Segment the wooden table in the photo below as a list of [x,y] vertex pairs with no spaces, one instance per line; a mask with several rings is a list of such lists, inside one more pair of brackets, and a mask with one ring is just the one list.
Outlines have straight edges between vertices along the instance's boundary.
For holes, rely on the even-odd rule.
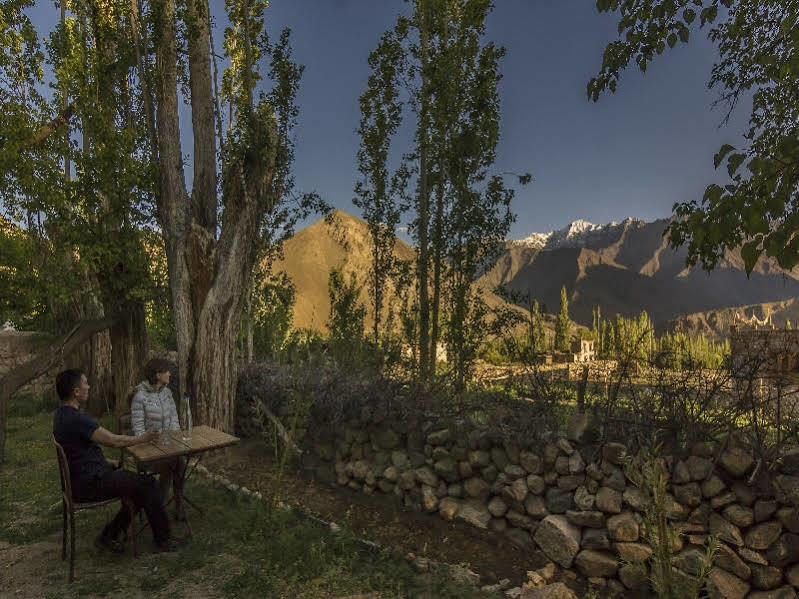
[[[184,496],[183,489],[186,480],[196,467],[205,452],[230,446],[239,443],[239,438],[208,426],[203,425],[192,428],[191,439],[183,439],[183,431],[165,431],[154,441],[128,447],[125,449],[134,459],[139,470],[146,470],[153,465],[164,460],[186,457],[181,473],[177,473],[183,480],[183,484],[179,485],[179,490],[175,492],[174,497],[177,509],[181,510],[184,500],[200,512],[201,509]],[[189,470],[189,464],[191,456],[197,458]],[[191,530],[187,519],[186,523],[190,536]]]

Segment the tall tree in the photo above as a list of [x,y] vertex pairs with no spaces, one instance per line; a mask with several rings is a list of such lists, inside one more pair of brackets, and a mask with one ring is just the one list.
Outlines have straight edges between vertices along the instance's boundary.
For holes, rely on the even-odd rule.
[[719,59],[711,71],[709,86],[719,90],[719,102],[727,106],[726,121],[741,99],[751,94],[752,106],[743,147],[738,148],[725,144],[713,158],[716,169],[725,163],[730,180],[726,185],[709,184],[702,199],[674,205],[675,219],[668,228],[672,246],[687,244],[689,265],[699,262],[707,269],[715,268],[727,250],[740,247],[747,271],[751,272],[761,254],[775,258],[782,267],[790,269],[799,263],[799,91],[799,4],[780,0],[596,0],[598,11],[613,11],[619,14],[619,39],[607,45],[599,75],[588,83],[588,95],[595,101],[603,92],[616,90],[621,72],[633,61],[643,73],[651,61],[668,47],[689,42],[691,31],[706,29],[708,38],[719,50]]
[[395,264],[396,229],[403,211],[407,209],[407,201],[403,196],[409,170],[401,165],[392,175],[389,163],[391,142],[402,121],[402,103],[399,98],[400,79],[403,75],[405,58],[402,43],[406,28],[403,21],[399,27],[384,34],[378,46],[369,56],[369,65],[372,70],[366,89],[360,98],[361,120],[358,131],[361,141],[357,157],[358,169],[362,178],[356,183],[354,204],[360,208],[368,226],[371,239],[372,261],[368,287],[372,302],[373,318],[372,336],[375,346],[379,346],[387,282]]
[[[148,293],[149,279],[141,244],[141,225],[146,221],[139,208],[151,189],[147,162],[139,151],[143,128],[136,95],[129,89],[132,61],[117,40],[125,37],[125,5],[118,2],[102,3],[75,0],[61,5],[59,25],[45,41],[47,53],[41,52],[40,38],[24,12],[29,2],[11,1],[0,4],[0,41],[5,59],[0,62],[0,87],[4,108],[0,129],[0,180],[3,209],[13,217],[25,213],[25,236],[37,246],[27,267],[38,289],[27,289],[45,298],[46,310],[28,324],[68,339],[72,354],[57,357],[57,362],[82,366],[90,374],[98,402],[89,405],[99,412],[112,403],[122,404],[142,362],[144,351],[130,351],[147,346],[144,326],[129,326],[134,309]],[[47,348],[21,373],[37,374],[36,364],[52,363],[52,348]],[[4,378],[0,395],[0,410],[15,388]],[[52,94],[44,95],[44,68],[49,68],[53,76]],[[11,382],[25,384],[21,376],[14,376]],[[82,141],[78,146],[71,131]]]
[[531,299],[530,306],[529,341],[528,341],[531,353],[534,355],[542,353],[546,350],[546,339],[539,304],[537,300]]
[[[394,58],[394,65],[404,61],[409,99],[415,118],[415,147],[405,156],[414,165],[407,170],[416,174],[412,206],[414,213],[410,231],[416,243],[416,285],[418,313],[416,352],[421,380],[426,380],[435,372],[437,346],[443,330],[448,346],[448,356],[457,380],[462,381],[474,356],[474,327],[480,325],[485,308],[472,290],[475,276],[501,245],[512,221],[510,206],[513,192],[505,187],[503,179],[488,172],[494,161],[499,132],[499,105],[497,88],[500,77],[498,65],[505,50],[484,41],[486,19],[494,4],[487,0],[415,0],[410,17],[400,17],[391,35],[392,47],[382,43],[376,52],[386,61],[402,48],[403,58]],[[373,65],[373,79],[381,74]]]
[[[229,430],[233,427],[237,373],[236,344],[243,302],[253,264],[257,257],[264,220],[284,196],[279,188],[281,160],[290,141],[287,130],[297,117],[293,100],[302,70],[291,62],[287,34],[272,48],[262,30],[267,0],[227,2],[230,26],[225,32],[225,49],[231,61],[222,81],[235,116],[221,148],[216,145],[221,133],[211,68],[211,25],[207,0],[191,0],[179,15],[175,0],[166,0],[153,6],[155,53],[155,144],[159,169],[158,217],[165,241],[176,330],[181,387],[191,389],[198,421]],[[188,49],[189,94],[192,117],[194,176],[190,195],[185,185],[178,113],[178,42],[185,42]],[[268,53],[272,58],[269,73],[275,83],[272,93],[256,95],[259,61]],[[221,154],[221,164],[217,164],[217,148]],[[178,31],[187,33],[179,40]]]
[[556,318],[555,333],[555,340],[554,338],[555,349],[559,351],[568,351],[570,346],[570,338],[571,320],[569,314],[569,307],[568,297],[565,286],[563,286],[560,295],[560,311]]

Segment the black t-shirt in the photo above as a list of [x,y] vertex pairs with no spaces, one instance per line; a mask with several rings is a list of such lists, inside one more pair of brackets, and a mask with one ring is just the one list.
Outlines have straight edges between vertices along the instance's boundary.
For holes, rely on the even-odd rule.
[[54,412],[53,433],[56,440],[63,448],[69,465],[71,478],[74,483],[84,482],[101,475],[111,470],[98,444],[91,440],[92,433],[100,426],[91,416],[68,405],[63,405]]

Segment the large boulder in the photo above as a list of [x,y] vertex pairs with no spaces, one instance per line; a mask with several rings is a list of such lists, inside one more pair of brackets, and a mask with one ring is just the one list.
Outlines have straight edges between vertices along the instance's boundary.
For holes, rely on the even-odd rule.
[[494,517],[499,518],[503,517],[508,511],[508,507],[506,503],[498,496],[494,496],[489,502],[487,508],[488,510]]
[[616,541],[625,542],[634,542],[638,540],[639,536],[639,526],[638,522],[632,513],[627,512],[609,517],[607,521],[607,526],[610,538]]
[[749,580],[751,573],[751,567],[745,563],[737,553],[724,543],[718,542],[717,551],[714,560],[715,565],[727,571],[744,580]]
[[754,458],[751,451],[737,447],[731,447],[722,453],[719,460],[722,467],[734,477],[739,478],[743,476],[751,468],[754,463]]
[[620,492],[610,488],[611,487],[601,487],[596,494],[595,501],[596,507],[601,511],[607,513],[617,514],[621,512],[623,496]]
[[438,486],[438,477],[428,466],[424,466],[416,469],[415,472],[417,481],[422,484],[430,486],[434,488]]
[[524,450],[519,453],[519,460],[521,467],[531,474],[539,474],[542,470],[543,465],[542,460],[538,455],[528,451]]
[[789,564],[799,561],[799,535],[792,533],[785,533],[774,543],[769,548],[766,554],[769,564],[781,568]]
[[709,477],[713,469],[713,462],[709,459],[702,457],[692,455],[685,462],[693,481],[702,481]]
[[605,527],[606,519],[604,513],[597,511],[578,511],[568,510],[566,514],[567,519],[576,526],[600,529]]
[[713,567],[710,571],[707,582],[707,588],[709,595],[712,599],[744,599],[749,591],[750,585],[734,575],[717,567]]
[[564,568],[570,568],[580,548],[581,533],[579,529],[568,521],[565,516],[557,515],[549,515],[541,522],[534,535],[534,541],[549,558]]
[[474,501],[468,501],[461,504],[456,517],[476,527],[483,529],[488,529],[488,524],[491,520],[491,515],[487,509],[482,503]]
[[477,477],[473,477],[463,482],[463,488],[467,496],[480,499],[485,499],[489,496],[490,489],[489,485],[481,478]]
[[771,546],[779,537],[782,531],[782,524],[777,521],[768,521],[752,527],[747,532],[745,536],[745,543],[747,547],[756,550],[764,550]]
[[439,513],[443,519],[450,521],[456,517],[460,507],[460,502],[457,500],[450,497],[445,497],[439,501]]
[[459,475],[457,462],[450,457],[446,457],[434,463],[434,469],[436,473],[450,483],[455,482],[459,480]]
[[577,595],[563,583],[559,582],[540,587],[523,588],[518,599],[577,599]]
[[754,587],[760,590],[771,590],[780,586],[783,574],[781,569],[773,566],[751,565],[752,575],[750,581]]
[[570,491],[566,491],[556,488],[549,488],[546,493],[546,504],[549,512],[555,514],[563,514],[572,507],[573,501],[573,495]]
[[740,528],[746,528],[750,526],[754,523],[754,511],[750,508],[736,504],[732,504],[725,507],[723,511],[723,514],[726,519]]
[[543,498],[538,495],[528,495],[524,503],[526,513],[532,517],[539,520],[545,518],[549,513]]
[[653,552],[652,548],[645,544],[630,542],[632,543],[621,542],[619,543],[615,543],[616,550],[623,561],[630,563],[639,563],[646,562],[651,556]]
[[621,465],[623,464],[627,454],[627,450],[626,446],[620,443],[612,442],[604,445],[602,451],[604,460],[616,465]]
[[579,552],[575,559],[575,563],[579,571],[584,575],[588,577],[612,577],[616,575],[618,568],[617,560],[610,554],[588,549]]
[[745,545],[739,528],[717,514],[712,512],[709,519],[710,533],[721,540],[739,547]]

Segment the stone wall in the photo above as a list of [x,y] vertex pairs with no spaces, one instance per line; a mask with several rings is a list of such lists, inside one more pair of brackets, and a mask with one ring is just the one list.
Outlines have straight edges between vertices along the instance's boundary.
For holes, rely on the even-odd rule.
[[[44,337],[41,333],[26,332],[4,329],[0,331],[0,377],[10,370],[17,368],[32,358],[43,341]],[[31,395],[38,398],[48,395],[55,395],[54,384],[55,375],[62,368],[56,367],[44,375],[30,382],[17,392],[17,395]]]
[[[648,497],[626,477],[627,448],[618,442],[597,446],[558,438],[530,447],[506,442],[501,435],[476,424],[430,419],[412,424],[384,417],[372,418],[367,411],[360,419],[349,420],[346,425],[321,432],[322,438],[306,439],[310,462],[318,476],[367,494],[380,493],[392,496],[409,507],[508,536],[522,551],[540,549],[560,568],[576,572],[609,596],[633,596],[647,585],[646,576],[635,563],[646,563],[653,552],[642,536],[642,524]],[[719,548],[707,581],[711,597],[758,598],[795,597],[799,581],[799,452],[786,455],[772,477],[758,467],[744,441],[734,439],[722,446],[700,443],[680,457],[664,457],[660,462],[668,479],[667,515],[679,537],[672,550],[676,577],[694,576],[710,535],[719,540]]]

